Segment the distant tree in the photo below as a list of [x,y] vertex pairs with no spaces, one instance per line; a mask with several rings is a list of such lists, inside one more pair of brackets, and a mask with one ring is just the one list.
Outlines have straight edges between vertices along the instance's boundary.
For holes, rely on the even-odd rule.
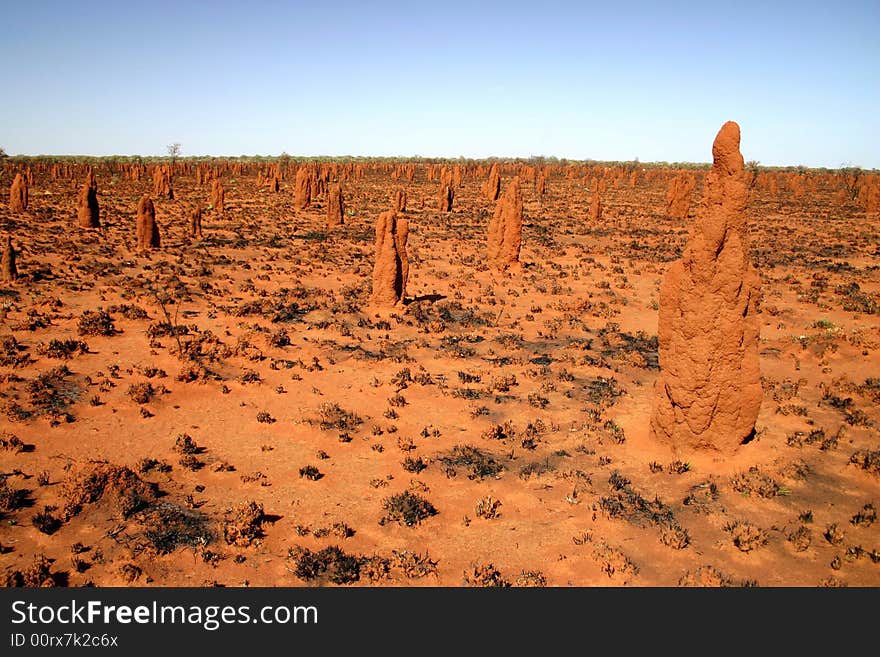
[[181,143],[175,142],[176,143],[169,144],[166,148],[168,154],[173,161],[181,155],[182,149]]
[[852,165],[851,163],[842,163],[838,173],[842,177],[851,199],[856,199],[858,195],[859,184],[858,184],[863,172],[861,167]]
[[7,153],[4,151],[6,150],[1,147],[0,148],[0,158],[4,158],[8,157]]
[[631,161],[621,163],[625,171],[630,172],[639,169],[640,165],[638,156]]

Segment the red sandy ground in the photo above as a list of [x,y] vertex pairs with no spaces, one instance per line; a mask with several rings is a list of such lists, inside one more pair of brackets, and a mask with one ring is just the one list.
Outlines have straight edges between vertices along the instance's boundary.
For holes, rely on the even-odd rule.
[[[25,570],[39,554],[49,558],[56,581],[69,584],[278,586],[331,583],[331,575],[303,576],[301,546],[316,551],[334,544],[357,560],[355,585],[545,584],[553,586],[717,584],[800,585],[880,585],[880,531],[864,505],[880,506],[880,476],[849,461],[857,450],[878,450],[880,348],[878,218],[868,216],[825,181],[799,200],[757,189],[749,207],[754,262],[762,276],[761,363],[765,394],[754,441],[733,457],[677,456],[647,435],[656,365],[658,287],[667,262],[679,256],[688,223],[663,216],[667,178],[607,188],[600,222],[588,221],[590,196],[582,181],[551,175],[543,206],[526,182],[522,274],[500,279],[485,267],[485,230],[492,207],[480,194],[480,179],[467,175],[450,215],[434,211],[438,182],[427,183],[420,168],[415,183],[399,183],[380,171],[345,183],[346,226],[325,231],[325,198],[294,212],[292,175],[275,195],[256,188],[254,176],[226,177],[226,213],[205,212],[203,241],[186,237],[188,211],[198,199],[205,205],[211,189],[177,174],[174,201],[155,199],[163,249],[145,256],[133,252],[135,203],[153,182],[132,182],[98,171],[101,232],[75,229],[76,181],[55,181],[39,173],[27,213],[13,217],[0,201],[0,226],[22,248],[19,283],[0,287],[0,336],[13,335],[31,362],[0,367],[0,429],[32,448],[0,451],[0,469],[9,487],[27,491],[25,505],[2,513],[0,571]],[[92,459],[129,467],[161,490],[161,503],[203,515],[207,540],[163,553],[145,538],[150,527],[141,511],[123,520],[106,500],[89,505],[50,535],[37,530],[31,518],[45,507],[64,507],[63,482]],[[410,304],[381,313],[368,306],[374,220],[398,183],[409,191]],[[210,330],[223,344],[203,381],[183,382],[175,337],[147,333],[165,318],[152,290],[171,292],[170,314],[192,330],[181,341]],[[263,532],[248,545],[228,545],[223,536],[224,511],[252,499],[264,506]],[[427,499],[439,513],[412,527],[382,520],[384,499],[408,489]],[[142,307],[148,319],[130,319],[111,311],[118,334],[79,336],[82,311],[122,304]],[[504,468],[483,478],[443,460],[457,444],[477,447]],[[55,410],[42,406],[29,381],[60,364],[68,367]],[[316,421],[324,404],[335,404],[363,419],[342,443],[339,429],[323,430]],[[37,345],[54,339],[84,340],[89,352],[63,359],[41,355]],[[201,470],[185,469],[173,444],[185,432],[203,449]],[[160,391],[146,404],[133,401],[128,387],[146,381]],[[477,516],[476,504],[488,497],[501,502],[494,519]],[[170,472],[139,471],[145,457],[168,462]],[[427,468],[409,473],[401,463],[421,456]],[[273,305],[301,310],[278,323]],[[309,464],[324,475],[314,482],[298,472]],[[291,344],[273,347],[277,330],[285,329]],[[507,423],[507,436],[489,437],[486,430]],[[406,367],[414,379],[401,388],[399,373]],[[244,305],[256,301],[264,306],[244,315]]]

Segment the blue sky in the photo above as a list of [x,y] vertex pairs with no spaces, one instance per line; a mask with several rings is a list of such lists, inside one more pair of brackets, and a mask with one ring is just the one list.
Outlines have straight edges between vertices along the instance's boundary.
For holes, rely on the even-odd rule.
[[278,155],[408,155],[458,157],[553,155],[578,159],[663,161],[708,161],[715,132],[728,118],[740,122],[744,158],[772,165],[880,167],[880,2],[599,2],[459,2],[454,0],[423,2],[260,2],[4,2],[0,32],[3,90],[0,105],[0,144],[9,154],[164,154],[166,143],[182,142],[184,155]]

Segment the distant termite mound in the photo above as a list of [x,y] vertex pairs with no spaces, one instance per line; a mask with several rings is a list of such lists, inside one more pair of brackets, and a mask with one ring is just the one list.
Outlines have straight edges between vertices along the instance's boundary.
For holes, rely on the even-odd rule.
[[303,210],[309,207],[311,203],[312,185],[312,177],[309,171],[305,167],[301,167],[296,171],[295,187],[294,207],[299,210]]
[[707,177],[702,199],[682,258],[671,265],[664,278],[661,289],[658,333],[660,374],[655,387],[655,403],[651,423],[652,434],[659,440],[670,444],[677,450],[708,449],[730,454],[752,436],[762,399],[758,354],[759,326],[756,307],[760,291],[758,275],[750,263],[745,210],[748,195],[743,160],[740,150],[740,128],[735,122],[728,122],[720,129],[713,146],[713,166]]
[[452,180],[454,187],[459,188],[462,186],[463,180],[463,176],[462,169],[460,165],[454,165],[452,173]]
[[190,214],[190,233],[192,237],[197,238],[203,237],[202,224],[203,209],[202,209],[201,204],[197,203]]
[[266,183],[270,192],[276,193],[280,191],[280,184],[282,177],[280,165],[275,165],[266,177]]
[[158,225],[156,221],[154,204],[150,197],[145,195],[140,199],[137,209],[137,224],[136,222],[138,250],[145,251],[160,247],[160,237]]
[[14,213],[20,213],[26,211],[28,207],[28,184],[23,174],[17,173],[10,187],[9,200],[10,211]]
[[225,190],[222,182],[219,178],[214,180],[213,179],[210,201],[212,208],[222,214],[225,208]]
[[880,212],[880,180],[875,176],[871,176],[869,180],[863,182],[859,192],[858,200],[865,210],[866,214],[875,214]]
[[691,205],[691,199],[696,183],[696,181],[693,175],[685,172],[681,172],[672,180],[667,191],[666,204],[666,212],[669,217],[679,219],[686,219]]
[[602,204],[601,195],[598,185],[592,193],[590,212],[590,219],[593,221],[599,221],[602,216]]
[[327,209],[327,225],[329,229],[344,224],[344,202],[342,190],[342,186],[338,183],[332,185],[329,190]]
[[487,245],[489,261],[497,270],[504,271],[518,266],[522,240],[523,204],[520,192],[520,177],[514,177],[508,185],[503,196],[497,203],[494,214],[489,223]]
[[397,188],[392,192],[391,207],[398,212],[405,212],[407,208],[407,196],[406,191],[402,188]]
[[97,198],[97,182],[93,173],[89,172],[86,181],[80,189],[77,199],[77,216],[79,228],[100,228],[99,211],[99,206]]
[[501,186],[501,181],[498,162],[494,162],[491,168],[487,179],[483,184],[482,190],[484,195],[490,202],[494,202],[499,198]]
[[446,183],[441,185],[439,197],[439,211],[442,212],[447,213],[452,211],[454,196],[453,185]]
[[407,219],[393,210],[388,210],[380,214],[376,223],[375,260],[373,275],[372,303],[378,306],[391,307],[403,301],[405,294],[409,267],[406,249],[409,228]]
[[171,171],[169,165],[157,165],[154,170],[153,174],[154,188],[154,195],[158,197],[166,197],[173,200],[174,196],[171,179]]

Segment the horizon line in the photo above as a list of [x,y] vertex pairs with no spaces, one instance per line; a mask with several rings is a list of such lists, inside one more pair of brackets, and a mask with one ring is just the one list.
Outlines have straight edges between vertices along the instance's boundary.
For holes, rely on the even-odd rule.
[[[236,160],[249,159],[272,160],[288,159],[293,160],[389,160],[422,161],[438,160],[445,161],[515,161],[550,160],[556,163],[564,162],[581,164],[622,165],[697,167],[711,167],[712,161],[642,161],[637,158],[626,160],[601,160],[590,158],[581,159],[551,155],[534,155],[526,156],[496,155],[480,157],[452,156],[394,155],[294,155],[283,152],[277,155],[248,154],[234,155],[151,155],[129,154],[97,155],[53,154],[6,154],[0,160],[23,158],[85,159],[104,160],[121,158],[151,160]],[[759,161],[748,160],[745,168],[770,169],[795,169],[837,171],[852,169],[874,172],[879,170],[873,167],[869,168],[860,165],[843,163],[836,167],[795,164],[763,164]]]

